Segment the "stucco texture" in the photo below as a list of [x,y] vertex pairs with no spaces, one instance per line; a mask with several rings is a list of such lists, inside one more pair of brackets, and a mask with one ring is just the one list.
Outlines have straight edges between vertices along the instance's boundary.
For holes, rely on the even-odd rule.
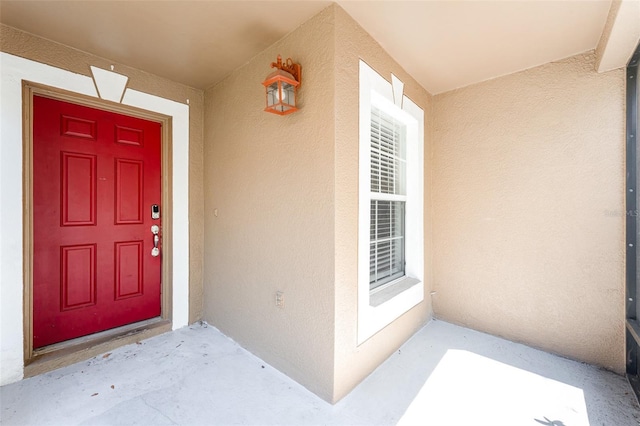
[[[431,290],[431,217],[430,213],[431,161],[432,97],[386,53],[376,41],[367,33],[342,9],[335,6],[335,49],[336,53],[335,72],[336,121],[335,128],[335,182],[335,242],[335,379],[333,401],[339,400],[361,381],[429,320],[431,313],[429,294]],[[358,223],[359,90],[358,68],[360,58],[390,82],[392,73],[404,83],[404,94],[424,110],[425,118],[424,153],[425,188],[424,205],[425,300],[410,310],[359,346],[357,340],[358,311],[357,307]]]
[[91,76],[90,65],[107,70],[113,65],[114,71],[126,75],[129,79],[126,87],[146,93],[183,103],[189,98],[189,210],[190,214],[189,221],[190,260],[189,277],[189,323],[202,319],[202,266],[203,236],[203,195],[202,179],[203,163],[202,159],[203,141],[204,92],[130,67],[41,38],[5,25],[0,25],[0,49],[4,52],[46,64],[82,75]]
[[[235,72],[221,83],[205,92],[205,318],[248,349],[328,401],[338,401],[377,367],[429,319],[431,311],[429,301],[421,303],[363,344],[357,347],[358,139],[359,61],[361,57],[390,81],[392,72],[405,82],[405,94],[423,108],[430,128],[431,97],[363,30],[338,6],[332,5]],[[280,54],[302,64],[299,112],[283,117],[264,112],[264,90],[260,83],[270,71],[269,64]],[[276,307],[275,300],[276,291],[284,292],[284,308]],[[430,223],[426,200],[425,221]],[[432,268],[426,260],[427,277]],[[430,290],[430,280],[423,284]],[[431,144],[426,134],[425,145]]]
[[433,210],[434,218],[434,312],[437,317],[622,373],[624,369],[624,90],[625,86],[623,69],[601,74],[594,72],[595,54],[588,52],[567,59],[436,96],[434,102]]
[[[204,149],[205,213],[205,289],[204,318],[249,350],[325,399],[331,399],[333,379],[334,187],[334,79],[333,12],[328,8],[255,57],[251,61],[205,93],[205,145]],[[298,91],[299,111],[286,117],[265,112],[265,90],[261,83],[272,70],[270,66],[279,54],[302,65],[302,83]],[[277,290],[284,293],[284,307],[276,307],[275,300]]]

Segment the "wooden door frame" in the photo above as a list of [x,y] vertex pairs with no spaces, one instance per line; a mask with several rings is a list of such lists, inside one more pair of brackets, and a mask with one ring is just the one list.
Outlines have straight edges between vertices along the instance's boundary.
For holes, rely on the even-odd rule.
[[[88,355],[87,347],[118,340],[117,346],[128,343],[130,339],[122,339],[123,336],[130,336],[136,332],[156,328],[161,332],[171,330],[172,310],[172,266],[173,254],[172,221],[173,217],[172,192],[172,117],[134,107],[100,99],[33,82],[22,81],[23,103],[23,234],[23,277],[23,319],[24,365],[28,365],[44,354],[61,351],[66,356],[71,355],[72,361],[68,362],[56,362],[49,368],[40,369],[37,373],[79,360],[73,357],[73,353],[82,350]],[[161,303],[161,317],[145,321],[69,341],[47,346],[36,351],[33,347],[33,265],[34,261],[33,244],[33,96],[37,95],[160,123],[162,127],[161,136],[162,238]]]

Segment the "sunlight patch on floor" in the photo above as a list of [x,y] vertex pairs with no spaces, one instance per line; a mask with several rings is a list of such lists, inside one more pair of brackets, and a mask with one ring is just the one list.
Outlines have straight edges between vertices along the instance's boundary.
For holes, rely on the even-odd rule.
[[445,354],[399,421],[397,425],[458,425],[465,424],[498,426],[527,425],[569,426],[590,425],[583,390],[467,351],[450,349]]

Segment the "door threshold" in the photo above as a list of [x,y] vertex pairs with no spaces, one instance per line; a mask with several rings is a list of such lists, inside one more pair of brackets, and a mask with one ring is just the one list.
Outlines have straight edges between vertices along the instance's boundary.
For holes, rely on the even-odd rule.
[[41,374],[82,361],[89,359],[105,352],[111,351],[119,347],[134,343],[172,330],[171,321],[158,317],[86,336],[51,345],[35,350],[31,359],[25,361],[24,378],[32,377]]

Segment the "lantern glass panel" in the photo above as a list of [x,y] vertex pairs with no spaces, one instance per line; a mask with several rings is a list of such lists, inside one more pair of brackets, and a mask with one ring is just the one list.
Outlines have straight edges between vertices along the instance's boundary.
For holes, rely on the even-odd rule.
[[296,102],[295,95],[295,87],[291,84],[284,82],[282,84],[283,103],[293,106],[295,106]]
[[266,87],[268,88],[266,89],[267,97],[267,106],[272,106],[279,103],[280,101],[279,91],[278,86],[278,82],[275,82]]

